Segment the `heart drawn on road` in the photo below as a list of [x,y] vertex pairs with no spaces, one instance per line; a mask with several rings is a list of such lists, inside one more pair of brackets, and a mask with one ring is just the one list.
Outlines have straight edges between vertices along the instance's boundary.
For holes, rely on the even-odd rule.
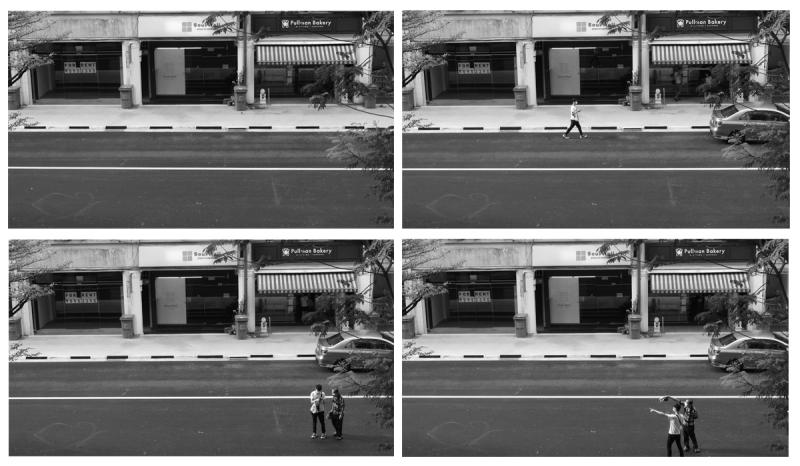
[[439,443],[451,447],[477,447],[481,440],[494,433],[502,431],[498,429],[491,429],[487,422],[479,421],[472,421],[468,423],[464,423],[453,421],[449,421],[440,424],[427,432],[427,436]]
[[466,196],[455,194],[447,194],[443,195],[429,203],[425,207],[438,216],[444,218],[462,220],[471,220],[496,203],[491,201],[488,195],[484,193],[472,193]]
[[42,214],[59,219],[79,216],[100,202],[95,200],[93,194],[85,192],[77,192],[73,195],[71,195],[57,192],[48,194],[34,201],[31,205]]
[[58,422],[52,423],[33,434],[34,438],[51,447],[58,449],[78,450],[85,451],[85,446],[88,442],[101,433],[93,423],[80,421],[75,424],[69,424]]

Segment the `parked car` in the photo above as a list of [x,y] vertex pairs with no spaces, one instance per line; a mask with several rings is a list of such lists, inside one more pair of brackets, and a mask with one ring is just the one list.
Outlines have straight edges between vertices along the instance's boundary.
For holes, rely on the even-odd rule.
[[757,361],[765,359],[788,359],[788,344],[774,338],[762,337],[750,337],[731,333],[726,335],[712,338],[708,350],[708,360],[712,366],[720,368],[731,368],[742,370],[757,368]]
[[788,105],[779,104],[773,107],[762,106],[756,107],[750,107],[740,104],[733,104],[723,108],[715,108],[712,113],[709,125],[711,136],[717,139],[728,140],[732,138],[742,141],[764,141],[768,137],[770,129],[788,127],[790,118]]
[[333,369],[340,367],[345,370],[354,369],[363,369],[365,360],[371,356],[393,357],[393,332],[383,331],[343,331],[332,335],[319,336],[315,352],[316,360],[319,366]]

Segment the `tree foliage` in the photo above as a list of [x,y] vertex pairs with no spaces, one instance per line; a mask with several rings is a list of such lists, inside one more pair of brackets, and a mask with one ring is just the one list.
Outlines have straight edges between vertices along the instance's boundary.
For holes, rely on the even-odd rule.
[[448,267],[444,267],[445,252],[439,240],[407,239],[402,242],[403,252],[403,306],[402,315],[406,315],[410,312],[421,302],[428,298],[447,292],[447,283],[433,283],[428,280],[432,277],[443,273],[458,264],[453,263]]
[[33,52],[36,47],[47,44],[50,40],[44,40],[41,33],[50,27],[49,12],[43,11],[8,11],[8,86],[10,87],[20,79],[28,71],[40,66],[52,63],[51,54],[41,55]]
[[48,265],[47,262],[52,254],[49,241],[31,240],[10,240],[9,245],[9,317],[13,317],[17,313],[29,302],[37,298],[53,294],[52,285],[39,283],[46,279],[48,275],[66,266],[66,264],[59,266]]
[[439,11],[426,11],[404,10],[402,14],[403,27],[402,46],[402,58],[403,62],[402,85],[404,87],[412,83],[417,75],[427,69],[439,65],[446,64],[446,54],[433,54],[429,52],[444,41],[440,39],[432,38],[434,32],[439,31],[444,27],[443,13]]

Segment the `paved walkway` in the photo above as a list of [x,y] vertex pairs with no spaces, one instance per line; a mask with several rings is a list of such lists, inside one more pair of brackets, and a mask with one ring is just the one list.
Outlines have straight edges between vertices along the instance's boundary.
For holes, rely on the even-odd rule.
[[[426,128],[417,128],[410,130],[419,132],[440,131],[497,131],[501,130],[544,131],[550,130],[565,131],[569,123],[569,105],[544,105],[521,110],[507,106],[428,106],[417,108],[412,112],[414,119],[421,119],[430,126]],[[671,103],[661,107],[638,111],[619,105],[581,105],[580,119],[582,127],[585,131],[614,131],[637,130],[681,131],[700,130],[707,131],[711,112],[708,104],[696,103]]]
[[418,336],[412,342],[430,355],[415,356],[411,359],[445,359],[449,360],[498,359],[514,358],[525,359],[565,358],[572,359],[594,359],[635,358],[658,359],[706,359],[710,338],[706,333],[696,332],[671,332],[656,336],[632,340],[628,335],[608,333],[544,334],[531,335],[526,338],[518,338],[513,334],[429,334]]
[[22,108],[19,112],[34,122],[36,129],[64,131],[72,129],[87,130],[200,130],[217,129],[294,131],[311,129],[315,130],[338,131],[350,126],[385,127],[393,125],[393,108],[383,104],[374,109],[366,109],[362,106],[329,105],[325,110],[316,110],[306,104],[282,104],[263,109],[252,109],[238,113],[232,106],[216,105],[146,105],[131,109],[123,109],[118,105],[33,105]]
[[267,337],[250,337],[244,340],[238,340],[236,336],[221,333],[209,334],[153,334],[140,336],[132,339],[126,339],[119,335],[38,335],[30,336],[18,341],[37,357],[29,361],[46,360],[84,360],[129,359],[133,360],[154,359],[183,360],[212,359],[313,359],[317,337],[307,332],[274,332]]

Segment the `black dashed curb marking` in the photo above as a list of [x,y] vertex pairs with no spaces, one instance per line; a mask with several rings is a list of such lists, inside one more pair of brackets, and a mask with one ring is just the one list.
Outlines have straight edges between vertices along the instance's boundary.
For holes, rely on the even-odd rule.
[[691,129],[709,129],[709,126],[705,125],[693,126],[695,125],[691,126]]
[[709,355],[705,354],[690,354],[689,357],[694,358],[705,358]]
[[347,125],[349,126],[345,126],[344,129],[364,129],[366,128],[362,125]]
[[273,358],[273,356],[272,354],[268,354],[266,355],[251,355],[248,357],[253,358]]
[[646,358],[666,358],[666,354],[645,354],[641,357]]
[[513,359],[520,358],[523,356],[519,354],[509,355],[502,355],[502,353],[499,357],[502,359]]
[[25,360],[44,360],[48,359],[47,356],[26,356]]
[[174,359],[174,356],[172,355],[153,355],[149,358],[152,359]]
[[419,126],[418,131],[437,131],[441,129],[438,127],[420,127]]
[[171,126],[160,125],[157,125],[153,126],[149,126],[149,129],[154,130],[171,130],[174,128]]
[[124,125],[106,125],[105,128],[105,130],[126,130],[128,126]]
[[441,357],[441,355],[419,355],[419,358],[428,359],[440,359]]
[[129,356],[125,355],[109,355],[105,358],[108,360],[127,360]]
[[650,126],[646,125],[645,124],[644,129],[661,129],[665,130],[669,128],[666,125],[662,126]]
[[89,356],[79,355],[81,356],[70,356],[70,359],[73,360],[84,360],[91,359],[91,357]]
[[88,126],[80,125],[81,126],[75,125],[77,126],[69,126],[68,128],[71,130],[86,130],[90,129],[90,126],[86,125]]
[[197,131],[198,130],[220,130],[223,128],[222,127],[217,125],[213,125],[203,126],[199,125],[195,127]]
[[222,359],[223,357],[223,355],[198,355],[197,358],[200,359]]
[[567,355],[565,354],[546,354],[545,353],[544,358],[567,358]]
[[32,126],[24,126],[24,129],[47,129],[47,127],[46,126],[34,125]]
[[515,131],[519,131],[523,128],[520,126],[500,126],[499,129],[501,131],[510,131],[508,130]]
[[591,358],[614,358],[618,357],[614,354],[592,354],[588,356]]
[[315,125],[299,125],[294,127],[296,128],[294,129],[320,129],[320,127]]
[[295,357],[304,358],[311,358],[316,356],[313,354],[299,354]]
[[478,127],[463,127],[463,130],[466,131],[473,131],[477,130],[481,131],[484,130],[484,127],[480,126]]
[[618,130],[618,127],[616,126],[593,126],[592,125],[591,130],[614,130],[614,131]]
[[272,126],[249,126],[248,128],[252,130],[271,130],[272,128]]
[[484,355],[480,354],[481,355],[475,354],[465,354],[467,355],[463,355],[463,358],[477,359],[484,358]]

